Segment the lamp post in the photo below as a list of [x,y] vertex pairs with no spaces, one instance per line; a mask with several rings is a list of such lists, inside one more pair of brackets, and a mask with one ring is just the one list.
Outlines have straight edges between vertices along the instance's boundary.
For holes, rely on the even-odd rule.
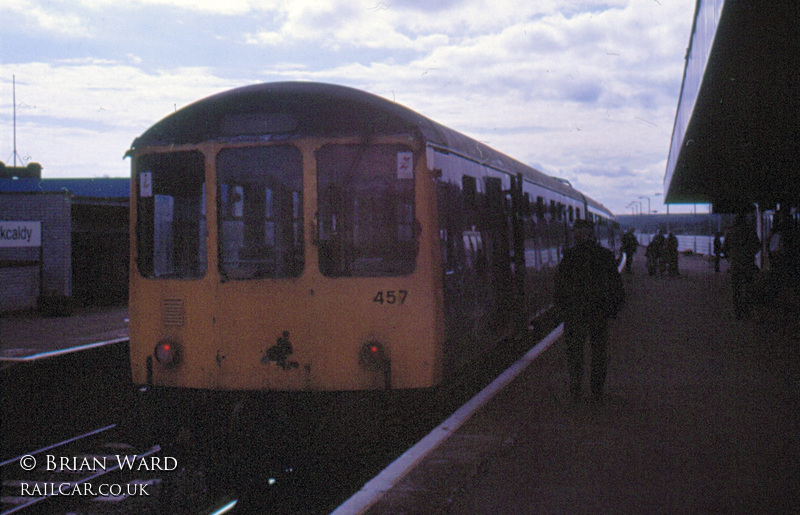
[[[648,209],[647,214],[649,215],[652,213],[650,200],[649,196],[640,196],[637,198],[642,199],[647,199],[648,205]],[[642,223],[646,223],[649,224],[649,217],[644,219],[646,220]]]
[[643,205],[641,201],[635,200],[634,199],[633,203],[638,204],[639,212],[640,217],[643,213]]
[[648,205],[648,212],[646,213],[650,214],[652,212],[651,209],[650,199],[649,196],[640,196],[637,198],[642,199],[647,199]]
[[[667,231],[668,233],[670,229],[669,210],[669,204],[665,202],[667,218]],[[656,196],[660,196],[663,194],[659,192],[656,192],[655,194]]]

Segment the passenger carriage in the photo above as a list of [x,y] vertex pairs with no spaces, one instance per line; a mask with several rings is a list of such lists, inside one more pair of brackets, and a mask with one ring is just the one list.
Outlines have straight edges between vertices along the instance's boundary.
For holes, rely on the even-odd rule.
[[129,152],[132,159],[130,329],[132,377],[136,384],[164,387],[234,391],[349,391],[432,388],[451,379],[508,334],[522,329],[551,304],[552,275],[568,239],[568,226],[577,218],[593,219],[605,244],[616,247],[615,223],[609,210],[568,185],[391,101],[355,89],[318,83],[268,83],[239,88],[203,99],[166,117],[135,139]]

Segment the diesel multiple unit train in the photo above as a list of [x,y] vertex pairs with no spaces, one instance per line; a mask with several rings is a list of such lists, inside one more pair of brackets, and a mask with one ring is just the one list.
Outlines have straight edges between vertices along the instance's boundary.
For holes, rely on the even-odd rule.
[[592,219],[605,246],[617,247],[616,224],[609,210],[572,187],[396,103],[359,90],[329,84],[288,82],[260,84],[231,90],[203,99],[164,118],[135,139],[128,154],[132,159],[130,315],[130,356],[134,383],[172,390],[300,392],[424,389],[443,384],[488,351],[504,336],[523,327],[550,305],[554,269],[569,238],[569,225],[578,218]]

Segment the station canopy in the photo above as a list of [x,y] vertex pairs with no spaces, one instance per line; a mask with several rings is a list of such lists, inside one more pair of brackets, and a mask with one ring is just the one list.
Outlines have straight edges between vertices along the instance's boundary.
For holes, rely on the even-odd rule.
[[777,203],[800,204],[800,3],[796,0],[698,0],[664,182],[665,201],[670,204],[711,203],[716,212],[733,212],[744,204],[757,203],[764,209],[771,209]]

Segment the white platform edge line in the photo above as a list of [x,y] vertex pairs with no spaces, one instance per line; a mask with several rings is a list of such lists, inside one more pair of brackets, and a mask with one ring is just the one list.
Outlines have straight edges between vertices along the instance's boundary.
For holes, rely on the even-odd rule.
[[487,386],[416,444],[410,448],[366,484],[356,493],[332,512],[332,515],[351,515],[364,513],[395,485],[425,457],[437,447],[504,387],[514,379],[536,358],[563,335],[563,324],[561,324]]
[[25,362],[48,358],[104,346],[117,343],[121,343],[129,340],[129,336],[116,339],[92,343],[58,350],[45,352],[27,356],[19,357],[0,357],[0,361],[7,362]]

